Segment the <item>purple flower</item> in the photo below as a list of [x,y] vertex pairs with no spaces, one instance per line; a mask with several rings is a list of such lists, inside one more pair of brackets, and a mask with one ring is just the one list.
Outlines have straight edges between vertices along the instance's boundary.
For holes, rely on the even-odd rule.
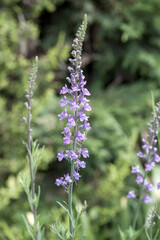
[[139,156],[141,158],[145,158],[145,156],[140,150],[137,154],[137,156]]
[[68,150],[67,149],[66,154],[71,161],[77,159],[78,157],[76,153],[75,154],[74,150]]
[[86,163],[84,161],[80,161],[79,158],[76,163],[76,167],[79,171],[79,168],[85,168],[86,167]]
[[78,181],[80,177],[81,177],[79,173],[75,171],[73,171],[72,175],[73,173],[73,177],[76,182],[77,179]]
[[89,111],[91,111],[91,108],[89,104],[87,103],[85,103],[84,106],[84,110]]
[[142,174],[137,174],[137,179],[136,180],[137,184],[142,183],[143,183],[143,178]]
[[85,148],[84,147],[81,151],[81,153],[85,159],[86,158],[89,157],[89,154],[87,149]]
[[145,170],[146,172],[150,172],[153,168],[155,166],[155,162],[151,162],[153,161],[150,162],[145,164]]
[[127,198],[136,198],[135,191],[133,190],[131,191],[129,191],[127,195]]
[[82,91],[84,95],[90,96],[91,95],[89,91],[85,88],[82,88]]
[[65,106],[68,102],[66,98],[66,97],[65,95],[63,99],[61,99],[60,104],[61,107]]
[[71,87],[72,91],[74,92],[78,91],[76,92],[80,91],[80,88],[76,85],[73,84]]
[[60,114],[58,114],[58,117],[60,117],[60,120],[64,120],[63,119],[68,117],[67,110],[66,109]]
[[156,153],[154,157],[154,161],[156,162],[160,162],[160,156]]
[[67,124],[70,128],[76,125],[74,118],[71,114],[68,118],[68,124]]
[[67,184],[69,183],[72,183],[72,179],[70,177],[68,173],[65,175],[64,173],[65,181]]
[[78,116],[80,121],[83,122],[84,120],[88,120],[88,118],[84,112],[79,112]]
[[[156,145],[157,145],[158,132],[160,116],[160,103],[157,103],[154,110],[154,114],[153,112],[152,115],[153,119],[148,124],[148,133],[146,137],[147,138],[142,138],[143,145],[142,146],[142,151],[139,151],[137,155],[140,157],[138,158],[142,158],[144,163],[144,168],[145,172],[143,176],[138,165],[136,167],[132,167],[132,168],[131,172],[137,174],[137,176],[136,180],[137,184],[141,184],[142,189],[141,194],[142,195],[138,197],[141,198],[143,195],[144,197],[143,199],[145,203],[149,203],[151,200],[151,198],[145,193],[148,191],[152,191],[154,190],[154,186],[150,183],[147,182],[146,178],[148,173],[155,167],[156,163],[160,162],[160,157],[157,153],[157,149]],[[157,186],[158,189],[160,189],[160,183],[158,183]]]
[[76,111],[79,107],[79,105],[75,102],[77,101],[71,101],[69,102],[70,108],[70,110],[72,110]]
[[86,120],[84,123],[84,128],[89,131],[91,129],[90,124],[90,122],[89,124]]
[[57,154],[58,161],[62,161],[65,156],[63,153],[63,151],[61,151],[61,152]]
[[63,177],[59,178],[61,179],[56,179],[55,185],[56,184],[58,186],[63,185]]
[[131,173],[140,173],[139,165],[138,165],[134,167],[132,167]]
[[158,183],[157,184],[157,188],[159,191],[160,187],[160,182]]
[[66,84],[64,85],[66,86],[63,86],[60,92],[60,94],[66,94],[69,90]]
[[85,140],[86,140],[86,135],[82,133],[79,131],[75,133],[77,141],[79,142]]
[[147,204],[152,201],[151,200],[151,199],[148,195],[144,195],[144,198],[143,199],[146,204]]
[[66,105],[69,109],[69,115],[66,108],[61,114],[58,115],[62,121],[65,117],[68,120],[67,125],[61,133],[64,134],[63,141],[64,145],[68,145],[73,144],[72,149],[67,150],[64,155],[63,151],[57,154],[58,161],[62,161],[65,158],[72,166],[72,171],[71,176],[68,174],[64,175],[64,178],[57,179],[56,182],[57,186],[61,185],[67,190],[70,184],[73,185],[73,180],[76,182],[81,177],[78,171],[81,168],[85,168],[86,164],[85,162],[79,159],[81,155],[85,158],[89,157],[88,150],[85,148],[82,149],[82,145],[87,138],[86,137],[87,131],[91,128],[88,122],[88,117],[84,111],[91,111],[90,105],[88,104],[89,100],[84,96],[89,96],[90,92],[85,87],[86,82],[83,74],[83,70],[81,68],[82,64],[82,60],[81,56],[82,48],[86,25],[83,24],[76,35],[76,40],[75,38],[72,45],[73,49],[71,53],[71,58],[69,59],[70,65],[68,67],[69,75],[66,79],[68,80],[69,84],[62,87],[60,94],[64,94],[64,96],[60,102],[60,106],[62,107]]
[[83,106],[88,102],[90,101],[82,95],[81,97],[80,95],[79,101],[82,106]]
[[62,133],[62,134],[67,135],[69,135],[70,137],[71,133],[71,132],[69,127],[65,127],[63,132]]
[[64,146],[65,145],[69,145],[71,141],[71,140],[70,136],[66,135],[63,139]]
[[147,190],[152,191],[154,190],[154,186],[150,183],[148,183],[147,188]]

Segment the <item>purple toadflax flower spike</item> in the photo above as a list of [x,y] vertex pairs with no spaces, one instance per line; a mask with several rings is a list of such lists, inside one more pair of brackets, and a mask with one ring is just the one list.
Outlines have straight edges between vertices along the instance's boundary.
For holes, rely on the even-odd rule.
[[[152,191],[154,190],[154,186],[150,183],[147,182],[146,177],[149,172],[154,168],[157,162],[160,162],[160,156],[158,155],[156,146],[157,144],[157,139],[158,131],[160,116],[160,103],[157,103],[155,107],[154,112],[152,115],[153,119],[148,124],[148,134],[146,138],[147,139],[142,139],[143,144],[142,147],[142,151],[139,151],[137,155],[138,155],[138,157],[144,160],[144,175],[140,169],[139,165],[132,167],[131,173],[136,174],[137,174],[136,182],[137,184],[141,184],[141,189],[139,198],[147,204],[151,201],[151,199],[148,194],[145,193],[148,191]],[[127,196],[127,198],[135,198],[135,196],[134,191],[130,191]],[[160,183],[158,183],[158,189],[160,189]]]
[[85,168],[86,165],[84,161],[80,161],[80,157],[86,158],[90,156],[87,149],[82,147],[83,143],[87,138],[87,131],[90,130],[90,125],[88,122],[88,117],[86,114],[87,111],[91,111],[91,108],[89,104],[89,100],[85,97],[90,95],[90,93],[85,87],[86,83],[85,78],[83,74],[83,70],[81,69],[82,61],[81,55],[82,49],[86,28],[86,21],[85,19],[78,31],[72,45],[73,49],[71,53],[72,57],[69,59],[70,65],[68,68],[70,74],[66,79],[68,80],[69,84],[62,87],[60,94],[65,96],[60,100],[60,106],[65,108],[59,116],[60,120],[67,119],[67,123],[62,134],[64,135],[63,140],[64,145],[72,145],[71,149],[64,152],[62,151],[57,154],[58,161],[65,159],[71,164],[71,172],[66,174],[62,177],[60,179],[56,179],[56,185],[58,186],[62,185],[67,191],[69,187],[74,182],[79,181],[80,176],[79,172],[80,168]]

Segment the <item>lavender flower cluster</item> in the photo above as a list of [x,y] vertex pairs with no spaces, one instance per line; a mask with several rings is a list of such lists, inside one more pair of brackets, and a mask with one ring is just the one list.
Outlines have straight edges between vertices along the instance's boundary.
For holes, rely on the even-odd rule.
[[[71,52],[72,58],[69,59],[70,65],[68,68],[70,76],[66,78],[69,82],[69,86],[66,85],[61,88],[60,94],[65,96],[60,101],[60,107],[68,106],[70,109],[69,113],[66,108],[58,116],[60,120],[67,119],[67,124],[62,133],[63,135],[63,141],[64,145],[72,145],[72,149],[61,152],[57,154],[58,161],[65,159],[73,166],[70,174],[68,173],[59,179],[56,179],[56,185],[58,186],[62,185],[67,190],[70,184],[77,181],[81,177],[79,173],[80,168],[86,168],[86,163],[80,160],[81,156],[84,158],[90,157],[87,149],[82,147],[83,143],[88,138],[86,137],[87,133],[90,129],[90,125],[88,122],[88,116],[86,115],[86,111],[91,111],[91,108],[89,104],[89,100],[85,97],[90,95],[90,92],[85,87],[86,83],[85,78],[83,74],[83,70],[81,69],[82,61],[81,55],[82,49],[86,28],[86,24],[85,19],[76,35],[76,37],[73,41],[72,48],[73,46],[73,51]],[[66,93],[70,97],[67,99]]]
[[[148,134],[146,138],[147,139],[142,138],[143,145],[142,146],[142,151],[139,151],[137,155],[141,160],[142,158],[142,163],[144,163],[144,175],[140,169],[139,165],[132,167],[131,173],[136,174],[137,174],[136,182],[137,184],[141,184],[142,193],[143,197],[143,200],[146,204],[152,201],[151,200],[150,196],[145,192],[149,191],[153,191],[154,190],[154,186],[146,180],[147,174],[155,167],[156,163],[160,162],[160,157],[157,152],[157,146],[156,148],[157,142],[158,131],[160,116],[160,103],[156,103],[155,110],[152,114],[153,119],[148,124]],[[136,198],[136,195],[134,190],[133,190],[128,193],[127,198]],[[158,189],[160,189],[160,183],[157,184]]]

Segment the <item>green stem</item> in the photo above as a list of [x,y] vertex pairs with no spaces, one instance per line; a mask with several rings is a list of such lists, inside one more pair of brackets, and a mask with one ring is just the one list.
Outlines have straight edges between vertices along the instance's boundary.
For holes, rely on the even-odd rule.
[[[72,182],[69,187],[68,199],[69,209],[69,215],[70,213],[69,219],[70,233],[71,235],[70,240],[74,240],[74,229],[75,231],[73,224],[72,219],[73,221],[73,216],[72,203],[73,187],[73,174],[75,162],[75,160],[72,160],[71,165],[71,169],[70,173],[72,181]],[[77,115],[78,111],[76,111],[75,114],[75,122],[76,124],[74,130],[73,148],[74,153],[76,150],[76,138],[75,134],[77,130]],[[77,95],[76,97],[76,102],[77,100]]]
[[140,196],[138,203],[137,209],[136,210],[135,217],[133,223],[133,230],[135,230],[136,225],[139,214],[140,207],[142,202],[142,197]]
[[[73,182],[72,182],[69,187],[68,201],[69,203],[69,215],[70,213],[69,220],[70,232],[71,236],[70,239],[73,240],[74,238],[74,227],[72,223],[73,216],[72,205],[72,201],[73,187]],[[73,164],[71,166],[71,175],[72,173],[72,169],[74,169],[74,166],[72,166]]]
[[[133,229],[135,229],[137,221],[137,220],[139,213],[140,208],[142,201],[142,197],[144,189],[144,182],[147,175],[147,172],[145,172],[143,179],[143,183],[140,190],[140,194],[138,204],[136,211],[136,212],[133,224]],[[156,126],[154,123],[154,129],[153,129],[154,131],[152,135],[151,144],[152,147],[154,147],[154,141],[156,134]],[[151,156],[151,150],[150,150],[147,157],[149,163]]]
[[140,194],[138,204],[136,211],[135,216],[133,223],[133,229],[135,230],[136,225],[139,214],[139,212],[143,197],[142,199],[142,197],[144,189],[144,182],[147,175],[146,171],[143,178],[143,183],[140,190]]
[[[29,98],[28,105],[28,112],[27,129],[27,134],[28,150],[29,165],[30,169],[31,185],[32,198],[34,202],[35,196],[35,185],[33,169],[33,165],[31,156],[32,152],[31,141],[31,130],[30,132],[31,126],[31,102]],[[37,215],[37,211],[36,207],[34,203],[32,203],[32,210],[34,217],[34,221]],[[37,230],[35,234],[35,238],[36,240],[38,239],[37,232]]]
[[153,223],[151,222],[150,232],[150,236],[151,240],[152,240],[153,235],[152,226]]

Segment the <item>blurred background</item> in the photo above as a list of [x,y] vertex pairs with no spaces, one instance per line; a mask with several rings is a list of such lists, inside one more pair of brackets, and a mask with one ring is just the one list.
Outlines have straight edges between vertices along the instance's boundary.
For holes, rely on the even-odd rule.
[[[87,236],[87,240],[119,240],[118,226],[126,230],[132,222],[136,205],[135,201],[125,199],[127,192],[135,187],[135,177],[130,174],[131,166],[137,163],[138,159],[136,154],[141,146],[141,138],[146,132],[152,106],[151,90],[156,100],[160,98],[160,0],[87,0],[83,1],[69,0],[0,0],[0,7],[0,240],[29,240],[30,238],[25,228],[21,215],[26,214],[30,218],[30,211],[26,197],[20,183],[20,173],[27,172],[28,166],[25,147],[21,144],[26,138],[25,124],[21,120],[26,114],[24,103],[28,76],[35,56],[39,55],[39,71],[33,106],[33,119],[32,126],[34,139],[38,139],[41,146],[45,145],[45,152],[38,169],[37,184],[41,184],[41,196],[39,212],[46,220],[46,239],[56,239],[50,232],[49,225],[59,218],[67,223],[67,218],[63,210],[58,207],[56,200],[66,200],[67,196],[63,189],[55,186],[55,179],[67,172],[68,164],[64,162],[58,163],[56,157],[57,153],[63,150],[63,145],[61,132],[66,121],[59,122],[57,115],[61,112],[59,105],[59,91],[65,82],[68,75],[67,66],[70,55],[72,41],[75,33],[82,21],[84,13],[88,13],[88,27],[84,45],[83,58],[83,67],[87,82],[87,87],[91,93],[90,101],[92,108],[90,115],[91,128],[85,146],[89,149],[90,157],[87,161],[87,168],[81,171],[82,177],[75,189],[75,204],[79,204],[86,199],[89,206],[86,214],[82,216],[82,227]],[[149,178],[153,185],[157,183],[160,171],[157,167]],[[144,222],[148,209],[145,205],[138,222],[139,226]],[[159,195],[156,191],[153,197],[159,204]],[[142,233],[141,240],[146,239]]]

